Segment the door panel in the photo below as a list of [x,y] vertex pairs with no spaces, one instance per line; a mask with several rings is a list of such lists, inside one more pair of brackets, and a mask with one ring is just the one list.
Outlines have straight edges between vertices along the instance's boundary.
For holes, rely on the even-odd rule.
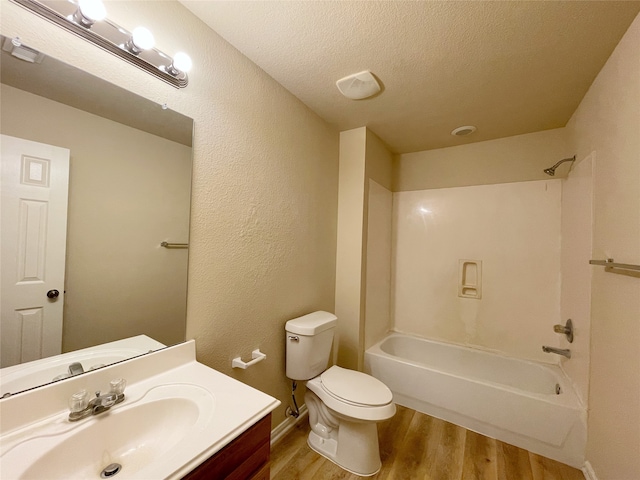
[[[2,135],[1,155],[2,165],[0,176],[1,200],[1,230],[2,256],[0,260],[1,272],[1,327],[0,331],[1,353],[1,366],[4,367],[61,353],[63,303],[69,166],[69,150],[62,148]],[[51,290],[57,290],[61,293],[55,298],[47,298],[47,292]]]

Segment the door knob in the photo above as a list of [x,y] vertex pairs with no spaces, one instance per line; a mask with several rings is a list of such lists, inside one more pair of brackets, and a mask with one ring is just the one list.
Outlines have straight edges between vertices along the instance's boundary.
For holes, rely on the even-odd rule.
[[49,290],[46,295],[47,295],[48,298],[53,299],[57,298],[59,295],[59,291],[54,289],[53,290]]

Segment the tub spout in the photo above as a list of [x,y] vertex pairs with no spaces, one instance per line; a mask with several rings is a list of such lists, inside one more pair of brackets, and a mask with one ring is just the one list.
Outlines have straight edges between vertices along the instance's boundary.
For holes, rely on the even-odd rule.
[[560,355],[562,355],[569,359],[571,358],[571,351],[568,349],[562,349],[546,346],[542,346],[542,350],[546,353],[554,353]]

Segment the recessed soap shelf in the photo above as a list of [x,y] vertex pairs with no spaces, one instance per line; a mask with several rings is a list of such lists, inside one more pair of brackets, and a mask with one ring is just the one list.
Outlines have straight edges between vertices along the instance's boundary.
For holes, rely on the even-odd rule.
[[482,295],[482,261],[478,260],[460,259],[459,264],[458,296],[465,298],[481,299]]

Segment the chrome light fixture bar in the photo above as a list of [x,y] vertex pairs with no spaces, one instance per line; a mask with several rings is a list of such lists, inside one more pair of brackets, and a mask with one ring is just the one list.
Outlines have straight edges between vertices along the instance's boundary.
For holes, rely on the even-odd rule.
[[153,75],[176,88],[185,88],[188,83],[187,71],[191,68],[191,60],[186,54],[179,52],[173,58],[153,47],[153,37],[149,31],[139,27],[130,32],[104,17],[106,14],[100,0],[69,0],[63,1],[11,0],[11,1],[60,26],[80,37],[121,58],[131,64]]

